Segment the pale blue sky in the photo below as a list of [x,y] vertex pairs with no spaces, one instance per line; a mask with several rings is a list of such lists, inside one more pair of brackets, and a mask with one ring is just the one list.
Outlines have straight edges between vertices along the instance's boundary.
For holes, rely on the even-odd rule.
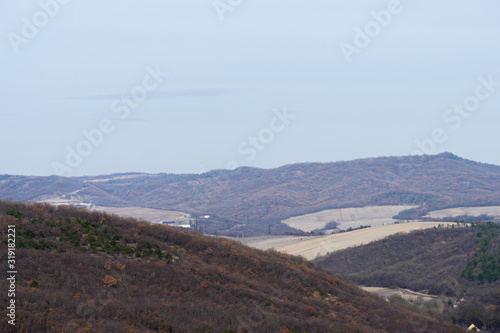
[[[49,0],[33,1],[1,0],[0,5],[0,120],[0,173],[34,175],[62,174],[72,176],[134,171],[145,172],[198,173],[202,162],[204,171],[244,165],[268,168],[296,162],[322,162],[388,155],[410,155],[419,148],[415,141],[427,140],[423,150],[434,153],[450,151],[466,158],[499,165],[500,82],[500,49],[500,1],[395,1],[227,0],[105,0]],[[143,89],[143,80],[155,87],[121,119],[117,109],[122,95]],[[110,130],[92,144],[82,132],[98,128],[101,121],[108,121]],[[368,46],[356,46],[354,39],[371,27]],[[340,47],[348,44],[359,49],[348,60]],[[466,101],[472,111],[446,111]],[[169,73],[156,82],[147,69]],[[275,114],[283,114],[284,107],[293,118],[282,120]],[[214,3],[231,10],[217,13]],[[372,12],[376,12],[384,21],[378,24]],[[68,148],[80,155],[68,158]],[[494,82],[485,86],[480,77]]]

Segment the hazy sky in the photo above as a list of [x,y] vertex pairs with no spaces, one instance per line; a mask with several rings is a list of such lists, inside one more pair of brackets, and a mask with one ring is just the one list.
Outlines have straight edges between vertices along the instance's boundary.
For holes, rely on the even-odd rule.
[[178,173],[198,173],[202,162],[204,171],[245,165],[269,168],[297,162],[325,162],[368,157],[449,151],[466,158],[500,165],[500,36],[500,1],[429,1],[195,0],[45,0],[37,1],[1,0],[0,5],[0,116],[0,173],[34,175],[62,174],[72,176],[132,171]]

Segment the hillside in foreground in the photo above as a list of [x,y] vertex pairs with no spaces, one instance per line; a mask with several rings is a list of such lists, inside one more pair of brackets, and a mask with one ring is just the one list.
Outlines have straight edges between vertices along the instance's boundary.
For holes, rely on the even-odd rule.
[[196,215],[209,215],[213,217],[205,223],[203,231],[212,234],[221,234],[230,236],[266,234],[270,231],[275,234],[295,230],[279,222],[290,217],[336,208],[390,205],[406,205],[419,207],[399,213],[397,217],[402,220],[417,218],[430,211],[446,208],[497,205],[500,200],[500,166],[484,164],[464,159],[450,153],[444,153],[439,155],[371,158],[332,163],[304,163],[288,165],[273,169],[263,169],[243,167],[232,170],[217,170],[198,175],[172,174],[141,174],[137,173],[83,177],[55,177],[0,176],[0,198],[18,201],[42,201],[55,198],[75,202],[93,203],[98,206],[127,207],[147,207],[180,211]]
[[[68,207],[55,207],[44,204],[25,204],[0,201],[0,222],[2,235],[1,256],[5,259],[9,240],[8,225],[15,225],[16,305],[16,326],[14,330],[4,318],[0,325],[0,331],[45,332],[202,332],[329,332],[460,332],[458,327],[444,324],[411,312],[401,307],[389,304],[326,272],[315,264],[300,258],[270,251],[266,252],[246,247],[236,242],[171,228]],[[8,290],[6,279],[0,279],[0,289]],[[0,296],[4,305],[9,301],[6,291]]]
[[[484,327],[495,332],[500,332],[500,224],[488,222],[464,224],[457,223],[456,226],[415,231],[409,234],[394,235],[372,243],[335,252],[318,259],[318,264],[338,274],[342,274],[352,282],[360,285],[393,288],[405,288],[434,295],[441,295],[444,300],[448,299],[449,303],[440,317],[441,319],[463,324],[473,323],[480,328]],[[451,306],[455,302],[455,307]]]

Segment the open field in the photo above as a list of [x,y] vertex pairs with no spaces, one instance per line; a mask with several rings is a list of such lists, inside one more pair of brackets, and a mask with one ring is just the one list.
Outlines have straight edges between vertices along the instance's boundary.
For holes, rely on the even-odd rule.
[[402,288],[394,289],[380,287],[376,287],[360,286],[359,287],[368,292],[376,294],[383,298],[388,299],[394,295],[398,295],[407,300],[412,302],[416,301],[420,299],[424,301],[439,301],[443,302],[448,300],[450,297],[445,297],[433,295],[426,294],[406,289],[400,289]]
[[318,229],[324,228],[327,223],[334,221],[340,224],[336,227],[341,230],[346,230],[350,228],[357,228],[361,226],[378,226],[395,223],[400,220],[391,219],[401,211],[416,207],[408,205],[397,205],[395,206],[371,206],[359,208],[353,208],[331,209],[309,214],[294,217],[281,221],[291,227],[308,232]]
[[226,237],[240,242],[251,247],[260,249],[265,250],[278,247],[279,246],[296,243],[302,240],[313,239],[311,238],[317,239],[322,237],[317,237],[287,236],[257,236],[253,237],[238,237],[240,238],[232,237]]
[[189,224],[190,219],[189,214],[182,212],[165,210],[141,207],[104,207],[96,206],[91,210],[97,211],[101,211],[112,214],[115,214],[122,217],[130,217],[147,221],[153,223],[158,223],[164,221],[176,221],[182,224]]
[[71,197],[67,199],[63,197],[54,197],[48,198],[42,201],[57,206],[71,205],[79,207],[84,207],[93,211],[99,211],[117,215],[121,217],[130,217],[154,223],[159,223],[163,221],[175,221],[181,224],[189,224],[191,219],[189,214],[183,212],[150,208],[142,207],[114,207],[96,206],[90,203],[82,202],[82,199],[74,195],[79,191],[74,191],[76,192],[70,193]]
[[279,251],[294,255],[299,255],[311,260],[328,253],[344,249],[350,247],[358,246],[382,239],[388,236],[399,233],[407,233],[412,231],[436,227],[439,225],[452,225],[456,223],[442,222],[411,222],[409,223],[404,223],[373,227],[325,236],[309,237],[285,236],[270,236],[239,238],[232,238],[249,246],[261,249],[268,249],[273,248]]
[[91,183],[104,182],[116,180],[120,180],[137,178],[144,177],[150,177],[150,175],[146,174],[135,174],[131,175],[128,175],[116,176],[105,178],[101,178],[89,180],[85,180],[84,183],[89,182]]
[[430,212],[424,217],[429,218],[436,218],[455,217],[463,215],[478,216],[484,214],[492,216],[496,219],[500,219],[500,206],[487,206],[485,207],[459,207],[440,210]]
[[375,294],[384,299],[388,301],[391,300],[391,297],[398,296],[402,298],[417,307],[426,306],[422,303],[432,304],[431,308],[432,308],[434,312],[443,313],[444,309],[448,306],[448,302],[451,300],[450,297],[432,295],[418,292],[407,289],[398,288],[394,289],[379,287],[372,287],[364,286],[360,285],[359,287],[364,290],[370,293]]

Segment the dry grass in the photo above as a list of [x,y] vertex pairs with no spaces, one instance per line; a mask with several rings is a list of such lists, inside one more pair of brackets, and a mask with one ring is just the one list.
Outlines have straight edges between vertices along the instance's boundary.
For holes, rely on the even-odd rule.
[[97,206],[93,209],[96,211],[102,211],[111,214],[115,214],[121,217],[130,217],[138,219],[147,221],[153,223],[158,223],[162,221],[176,221],[182,224],[188,224],[190,220],[189,214],[182,212],[149,208],[141,207],[103,207]]
[[289,244],[300,242],[302,240],[306,240],[312,237],[292,236],[256,236],[254,237],[246,237],[242,238],[228,237],[227,238],[235,240],[254,248],[265,250],[282,246]]
[[455,217],[463,215],[475,216],[479,216],[483,214],[492,216],[496,218],[500,218],[500,206],[487,206],[485,207],[459,207],[440,210],[432,211],[428,213],[425,217],[428,218],[436,218]]
[[449,297],[442,297],[434,295],[431,295],[400,288],[394,289],[381,287],[377,287],[359,286],[359,287],[368,292],[376,294],[383,298],[388,299],[393,295],[397,295],[409,301],[415,301],[419,299],[419,298],[424,301],[431,301],[435,300],[443,302],[449,299]]
[[100,178],[96,179],[86,180],[84,182],[96,183],[101,182],[106,182],[114,180],[118,180],[129,179],[144,177],[149,177],[152,175],[144,174],[136,174],[132,175],[127,175],[117,176],[105,178]]
[[324,228],[327,223],[334,221],[341,224],[337,228],[341,230],[346,230],[350,228],[357,228],[361,226],[379,226],[387,224],[392,224],[399,221],[391,218],[401,211],[416,207],[408,205],[398,205],[394,206],[371,206],[359,208],[353,208],[331,209],[309,214],[294,217],[281,221],[291,227],[308,232],[318,229]]
[[456,223],[438,222],[410,222],[383,226],[379,226],[342,233],[325,236],[305,238],[301,241],[300,240],[290,244],[282,245],[278,243],[273,247],[277,250],[289,254],[302,256],[309,260],[312,260],[320,256],[326,255],[327,253],[365,244],[382,239],[388,236],[400,233],[408,233],[412,231],[436,227],[440,224],[443,225]]

